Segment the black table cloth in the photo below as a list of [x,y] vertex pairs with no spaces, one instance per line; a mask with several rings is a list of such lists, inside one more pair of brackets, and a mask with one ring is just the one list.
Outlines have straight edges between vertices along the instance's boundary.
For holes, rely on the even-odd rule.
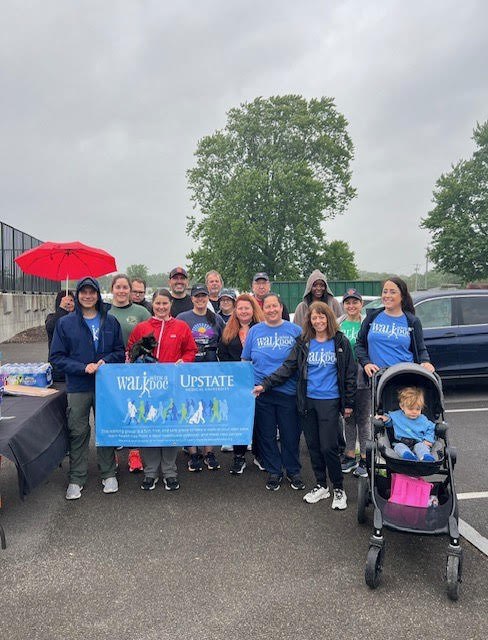
[[14,462],[17,468],[20,497],[23,499],[29,492],[37,486],[60,464],[68,449],[68,437],[66,425],[66,394],[63,389],[54,394],[43,398],[22,396],[4,396],[2,404],[2,416],[16,416],[11,420],[0,420],[0,454]]

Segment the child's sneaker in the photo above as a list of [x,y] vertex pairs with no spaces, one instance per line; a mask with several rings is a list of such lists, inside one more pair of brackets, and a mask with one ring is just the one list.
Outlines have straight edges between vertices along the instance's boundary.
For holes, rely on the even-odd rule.
[[409,449],[408,449],[403,452],[402,457],[403,459],[408,460],[414,461],[418,461],[418,459],[416,455]]
[[194,454],[190,454],[190,458],[188,462],[188,467],[189,471],[194,472],[198,472],[202,471],[203,468],[202,463],[202,458],[201,454],[196,453]]
[[208,469],[211,470],[216,470],[220,469],[220,465],[213,451],[211,451],[206,454],[204,458],[204,462]]
[[357,477],[368,477],[368,474],[366,466],[366,460],[363,458],[361,458],[357,467],[353,472],[353,475]]
[[143,465],[139,450],[133,449],[129,451],[128,460],[129,472],[133,473],[135,472],[139,472],[143,471]]
[[351,458],[347,456],[344,456],[343,461],[341,464],[341,468],[343,473],[349,473],[358,467],[358,463],[355,458]]
[[428,453],[423,456],[422,461],[427,462],[435,462],[435,458],[429,453]]
[[332,505],[332,509],[339,510],[343,510],[347,508],[347,497],[345,491],[342,489],[334,488],[333,493],[334,495]]

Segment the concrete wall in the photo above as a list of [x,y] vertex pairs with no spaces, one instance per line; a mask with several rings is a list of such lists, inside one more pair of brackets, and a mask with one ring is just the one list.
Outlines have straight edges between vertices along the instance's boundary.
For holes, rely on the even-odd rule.
[[48,313],[54,312],[55,294],[34,294],[12,293],[0,293],[0,342],[7,340],[20,332],[33,327],[44,325],[45,319]]

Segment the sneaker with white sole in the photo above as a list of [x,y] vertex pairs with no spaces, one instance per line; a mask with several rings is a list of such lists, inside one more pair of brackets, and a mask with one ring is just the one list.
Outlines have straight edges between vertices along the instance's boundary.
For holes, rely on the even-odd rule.
[[233,452],[234,448],[233,445],[222,445],[221,447],[221,451],[224,452]]
[[175,491],[179,489],[180,485],[178,479],[175,477],[169,477],[167,478],[163,478],[164,486],[165,484],[165,489],[168,491]]
[[256,465],[259,470],[264,472],[265,471],[266,471],[265,467],[262,464],[260,460],[256,457],[254,457],[253,461],[254,465]]
[[116,478],[114,477],[110,477],[102,480],[103,490],[103,492],[107,494],[110,493],[114,493],[118,491],[118,482]]
[[81,486],[75,483],[69,483],[66,491],[66,495],[65,496],[67,500],[72,500],[79,499],[81,496],[81,492],[83,488],[83,486]]
[[156,478],[145,476],[141,484],[141,489],[147,491],[155,490],[154,489],[159,479],[158,477],[154,477]]
[[353,471],[353,475],[357,477],[368,477],[368,472],[366,466],[366,460],[362,458],[361,458],[359,463],[356,469]]
[[333,492],[333,496],[332,509],[339,510],[343,510],[347,508],[347,497],[344,489],[334,488]]
[[355,458],[352,458],[345,456],[341,464],[341,469],[343,473],[349,473],[357,468],[358,464],[358,463]]
[[319,501],[330,497],[330,492],[328,487],[324,487],[318,483],[313,489],[306,494],[303,498],[304,501],[311,504],[317,503]]
[[234,456],[232,464],[230,468],[230,473],[234,475],[241,475],[246,467],[246,464],[245,457],[241,456]]

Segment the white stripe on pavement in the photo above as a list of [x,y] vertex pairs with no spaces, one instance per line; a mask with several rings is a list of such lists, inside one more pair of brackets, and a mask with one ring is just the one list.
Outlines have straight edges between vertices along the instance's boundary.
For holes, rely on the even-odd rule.
[[488,498],[488,491],[483,491],[485,492],[474,492],[458,493],[457,496],[458,500],[476,499],[481,498]]
[[459,529],[459,533],[469,542],[483,553],[488,556],[488,540],[484,537],[470,525],[460,518],[458,522]]
[[488,407],[484,408],[473,408],[453,409],[446,409],[445,412],[448,413],[472,412],[479,412],[488,411]]

